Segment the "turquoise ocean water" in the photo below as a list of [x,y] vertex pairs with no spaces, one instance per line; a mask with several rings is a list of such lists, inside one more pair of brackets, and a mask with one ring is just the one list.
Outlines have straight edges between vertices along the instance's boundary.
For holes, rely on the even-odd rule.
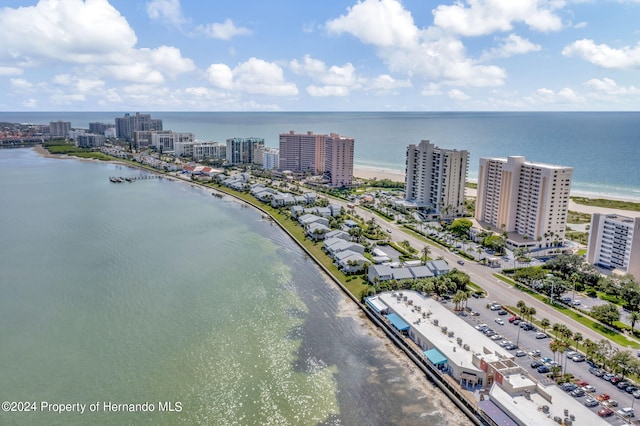
[[[184,183],[155,179],[119,184],[109,183],[108,176],[139,176],[138,170],[98,162],[42,158],[30,149],[0,150],[0,400],[36,403],[37,412],[0,412],[1,425],[232,425],[373,425],[452,424],[434,398],[434,391],[402,358],[391,353],[387,340],[375,334],[346,297],[326,279],[293,242],[255,210]],[[42,404],[87,404],[85,414],[42,412]],[[105,405],[149,403],[155,410],[135,413],[106,411]],[[90,404],[98,404],[96,412],[88,412]]]
[[[281,112],[266,113],[153,112],[151,117],[163,119],[165,129],[194,133],[198,140],[214,140],[224,143],[227,138],[255,136],[265,138],[267,146],[278,147],[278,134],[290,131],[324,133],[335,132],[356,138],[355,161],[356,165],[403,171],[405,164],[405,152],[407,145],[426,139],[443,148],[465,149],[470,152],[469,178],[476,179],[479,157],[524,155],[528,160],[570,166],[575,168],[572,190],[585,194],[628,197],[640,200],[640,174],[636,171],[640,160],[640,112],[519,112],[515,113],[471,112],[467,113],[431,112]],[[42,123],[59,120],[71,121],[73,127],[88,128],[88,123],[95,121],[113,123],[116,116],[123,116],[123,112],[62,112],[20,113],[0,112],[0,121]]]

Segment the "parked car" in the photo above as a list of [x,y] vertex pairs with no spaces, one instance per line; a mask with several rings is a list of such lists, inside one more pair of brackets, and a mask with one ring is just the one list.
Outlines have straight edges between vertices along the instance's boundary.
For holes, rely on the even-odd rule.
[[536,361],[538,360],[534,361],[533,361],[530,366],[535,369],[540,368],[538,367],[545,365],[540,361]]
[[538,334],[537,332],[535,336],[536,338],[537,339],[543,339],[548,337],[547,334],[546,334],[542,332],[538,332]]
[[562,390],[563,390],[566,392],[571,392],[577,389],[578,387],[577,385],[573,383],[567,382],[568,383],[564,383],[560,386]]
[[580,300],[579,300],[576,299],[572,301],[572,305],[577,306],[581,304]]
[[589,372],[597,377],[602,377],[605,373],[604,371],[596,367],[593,367],[589,369]]
[[601,377],[603,380],[610,381],[615,377],[615,374],[610,373],[606,373],[601,376]]
[[621,381],[617,383],[616,382],[616,387],[621,390],[623,390],[627,387],[631,385],[629,382],[625,381]]
[[518,316],[513,316],[511,317],[507,320],[511,323],[512,323],[517,320],[520,319]]
[[585,355],[581,354],[580,354],[573,356],[572,359],[575,362],[584,362],[586,359]]
[[503,339],[503,336],[499,335],[500,334],[496,334],[490,337],[490,339],[495,341]]
[[590,385],[585,385],[587,386],[583,386],[582,388],[585,392],[594,393],[596,392],[596,390],[594,386]]
[[618,414],[623,417],[634,417],[634,412],[633,408],[629,407],[625,407],[617,411],[617,415]]
[[539,357],[541,354],[540,350],[539,350],[535,349],[537,350],[533,350],[529,352],[528,351],[528,355],[532,357]]
[[550,368],[548,366],[544,365],[541,366],[537,368],[538,373],[542,373],[542,374],[551,372],[550,371]]
[[504,325],[504,321],[500,318],[495,318],[495,322],[500,325]]
[[630,394],[634,394],[632,393],[639,389],[635,386],[631,385],[625,388],[625,392],[626,392]]
[[632,394],[634,398],[639,399],[640,399],[640,389],[635,391]]
[[581,388],[574,389],[571,393],[572,396],[578,398],[576,397],[581,397],[585,395],[585,391]]
[[596,399],[589,397],[587,397],[584,402],[584,405],[588,407],[593,407],[598,405],[599,403]]
[[601,394],[596,397],[597,400],[603,402],[601,401],[606,401],[610,399],[610,395],[605,393]]
[[495,311],[501,310],[502,308],[502,306],[498,304],[493,304],[490,306],[490,310]]
[[517,344],[511,343],[507,345],[506,344],[505,349],[509,350],[513,350],[518,348]]
[[614,414],[613,410],[605,407],[601,409],[596,413],[601,417],[608,417]]
[[513,321],[512,324],[517,325],[519,325],[521,323],[521,319],[517,319]]
[[578,352],[572,351],[567,351],[566,354],[567,358],[572,358],[577,355],[578,355]]
[[620,382],[622,379],[619,377],[615,376],[613,377],[609,380],[612,384],[616,384]]
[[498,315],[502,315],[501,316],[509,314],[508,313],[508,312],[504,310],[500,310],[499,312],[498,310]]
[[580,381],[576,381],[576,384],[580,387],[588,386],[589,384],[589,383],[583,380],[578,380]]
[[526,352],[522,350],[518,350],[515,352],[515,356],[517,357],[521,357],[526,356]]

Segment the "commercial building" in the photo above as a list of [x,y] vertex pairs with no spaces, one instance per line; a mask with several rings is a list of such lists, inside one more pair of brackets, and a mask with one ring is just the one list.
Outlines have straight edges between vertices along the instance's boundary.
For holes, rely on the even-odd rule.
[[354,138],[340,136],[339,134],[331,133],[325,140],[326,157],[325,166],[325,173],[329,181],[329,185],[333,187],[347,187],[351,185],[353,180],[354,144]]
[[412,144],[407,147],[406,155],[405,200],[430,210],[434,213],[449,217],[460,216],[464,215],[464,198],[468,167],[468,151],[464,150],[460,151],[436,147],[427,140],[423,140],[419,145]]
[[122,117],[115,118],[116,136],[121,139],[129,140],[133,140],[135,131],[162,131],[163,129],[161,119],[152,119],[150,115],[137,113],[134,116],[127,113]]
[[64,138],[68,137],[68,134],[71,129],[71,123],[59,120],[55,122],[50,122],[49,127],[49,132],[53,138],[59,138],[63,137]]
[[640,218],[635,218],[614,214],[606,214],[596,213],[592,215],[587,253],[587,259],[589,263],[631,274],[636,278],[640,278]]
[[511,233],[508,240],[512,245],[522,247],[550,247],[564,240],[573,168],[564,166],[530,162],[519,156],[513,156],[506,158],[480,158],[475,218],[480,222],[492,226],[495,231]]
[[598,416],[580,401],[563,391],[554,383],[538,381],[528,374],[527,370],[517,364],[513,354],[485,336],[439,302],[418,292],[405,290],[383,293],[364,299],[369,309],[418,346],[422,352],[422,361],[437,372],[442,380],[448,383],[455,382],[455,386],[469,390],[467,398],[472,398],[479,414],[488,424],[505,426],[554,425],[608,425],[606,421]]
[[315,134],[310,131],[305,134],[297,134],[293,130],[288,133],[279,134],[279,169],[305,173],[317,174],[325,171],[325,158],[326,153],[325,144],[327,135],[323,135]]
[[227,139],[226,157],[228,163],[233,165],[238,164],[262,164],[262,156],[257,154],[264,149],[264,138],[249,137],[251,138],[235,138]]

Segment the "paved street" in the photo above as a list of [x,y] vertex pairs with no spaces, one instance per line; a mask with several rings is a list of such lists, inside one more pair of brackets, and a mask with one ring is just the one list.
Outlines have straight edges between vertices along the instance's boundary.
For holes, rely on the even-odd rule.
[[[494,301],[502,305],[515,307],[519,300],[523,300],[527,306],[536,308],[536,318],[548,318],[551,324],[556,323],[564,324],[574,332],[580,332],[584,337],[597,342],[605,337],[567,317],[527,294],[518,290],[496,278],[493,274],[500,272],[499,268],[492,268],[467,260],[456,254],[432,244],[426,243],[404,231],[402,227],[394,223],[390,223],[366,210],[356,206],[355,211],[367,221],[373,216],[377,223],[381,225],[383,229],[390,229],[392,240],[397,241],[409,240],[411,246],[421,251],[425,244],[429,244],[431,251],[430,257],[435,259],[441,256],[451,265],[469,274],[472,281],[482,287],[488,294],[487,299],[480,299],[487,303]],[[613,347],[623,350],[631,350],[635,353],[633,349],[621,346],[612,342]],[[464,265],[458,265],[457,260],[464,260]],[[346,207],[347,202],[340,202]]]

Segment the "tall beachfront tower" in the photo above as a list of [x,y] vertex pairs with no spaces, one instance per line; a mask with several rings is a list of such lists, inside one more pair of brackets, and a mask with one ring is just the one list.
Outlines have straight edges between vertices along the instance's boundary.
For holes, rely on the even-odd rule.
[[547,247],[564,240],[573,168],[564,166],[530,162],[519,156],[512,156],[507,158],[480,158],[475,218],[480,222],[493,226],[495,231],[502,232],[515,233],[523,238],[517,245],[527,247]]
[[290,133],[279,134],[279,166],[280,170],[287,170],[295,172],[299,172],[316,174],[325,172],[326,150],[325,146],[327,135],[317,135],[310,131],[305,134],[300,134],[290,131]]
[[163,131],[163,124],[161,119],[152,119],[149,114],[141,114],[137,112],[134,116],[127,113],[122,117],[115,118],[115,125],[117,138],[128,140],[134,140],[134,132],[139,131],[144,131],[148,132],[155,131]]
[[419,207],[426,207],[437,213],[446,216],[461,216],[464,212],[464,198],[468,167],[468,151],[460,150],[443,149],[435,146],[427,140],[422,140],[418,145],[412,144],[407,147],[406,158],[405,200],[416,203]]
[[326,137],[325,146],[326,150],[325,173],[327,173],[330,180],[330,186],[335,187],[351,186],[353,179],[354,148],[355,142],[353,138],[341,136],[335,133],[332,133]]
[[264,149],[264,138],[249,137],[251,138],[232,138],[226,140],[227,145],[226,149],[227,161],[230,164],[262,164],[262,152]]
[[587,261],[592,264],[613,268],[633,275],[636,279],[640,278],[640,218],[634,218],[613,214],[609,215],[598,213],[592,215],[587,253]]
[[59,120],[55,122],[50,122],[49,127],[50,132],[51,136],[55,138],[58,137],[62,137],[67,138],[71,129],[71,123]]

